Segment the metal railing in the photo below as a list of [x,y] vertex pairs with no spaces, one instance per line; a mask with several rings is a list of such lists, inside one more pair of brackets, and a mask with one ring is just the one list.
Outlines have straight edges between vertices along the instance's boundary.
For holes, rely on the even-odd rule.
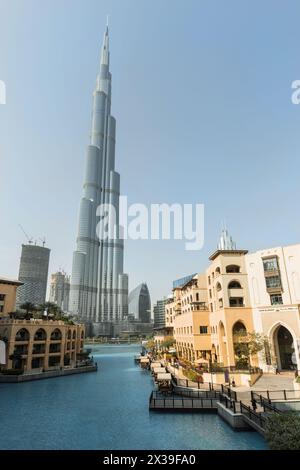
[[225,395],[220,394],[219,400],[221,404],[223,404],[226,408],[231,410],[232,412],[236,414],[241,412],[240,402],[236,401],[233,399],[229,398]]
[[244,403],[240,402],[240,410],[242,414],[243,415],[248,417],[251,421],[257,425],[262,429],[264,429],[266,424],[266,418],[259,412],[257,412],[251,409],[250,406],[245,405]]
[[181,397],[196,398],[214,398],[219,399],[221,395],[222,394],[218,391],[210,390],[179,390],[177,389],[174,393],[174,395]]
[[165,395],[155,391],[152,391],[149,400],[149,409],[182,410],[195,410],[206,409],[217,410],[217,402],[219,399],[219,397],[206,397],[202,396],[198,397],[191,397],[189,398],[173,394]]
[[237,392],[233,390],[229,386],[222,384],[221,387],[222,393],[227,396],[227,397],[236,401],[237,401]]
[[300,390],[296,390],[292,389],[291,390],[287,390],[283,389],[285,390],[274,390],[256,391],[258,392],[251,391],[251,399],[255,399],[261,403],[262,405],[262,400],[268,400],[270,404],[272,402],[270,401],[282,400],[286,401],[291,400],[300,400]]
[[188,379],[178,378],[173,375],[173,380],[177,386],[196,389],[201,390],[211,390],[222,391],[222,387],[221,384],[214,384],[210,382],[195,382]]

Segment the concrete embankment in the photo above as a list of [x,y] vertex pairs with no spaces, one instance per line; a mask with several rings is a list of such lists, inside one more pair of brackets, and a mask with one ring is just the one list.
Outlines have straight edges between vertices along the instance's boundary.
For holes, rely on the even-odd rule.
[[0,383],[20,383],[24,382],[44,379],[70,375],[97,371],[97,366],[95,363],[94,365],[84,366],[81,367],[58,370],[52,370],[39,373],[32,374],[10,375],[0,374]]

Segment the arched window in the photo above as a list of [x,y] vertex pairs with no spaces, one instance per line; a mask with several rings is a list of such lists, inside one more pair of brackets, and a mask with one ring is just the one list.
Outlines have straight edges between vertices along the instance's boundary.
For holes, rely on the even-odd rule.
[[236,265],[230,265],[226,266],[226,273],[240,273],[240,266]]
[[215,271],[217,276],[218,275],[220,274],[220,267],[217,267]]
[[47,336],[46,331],[43,329],[42,328],[38,329],[35,333],[34,337],[34,341],[42,341],[46,340]]
[[72,338],[75,339],[76,339],[76,332],[74,329]]
[[247,334],[247,331],[245,326],[241,321],[237,321],[233,326],[232,332],[233,330],[233,336],[237,335],[241,335],[242,336]]
[[71,338],[72,333],[70,329],[68,332],[68,339],[72,339]]
[[62,335],[61,330],[57,329],[56,329],[52,331],[51,336],[51,340],[60,340],[62,339]]
[[15,341],[29,341],[30,335],[28,330],[24,328],[21,328],[16,334]]
[[221,284],[218,282],[216,285],[216,289],[217,291],[221,291],[222,289]]
[[228,285],[228,289],[240,289],[242,288],[240,282],[235,280],[231,281]]
[[81,339],[84,339],[84,331],[82,329],[81,335]]

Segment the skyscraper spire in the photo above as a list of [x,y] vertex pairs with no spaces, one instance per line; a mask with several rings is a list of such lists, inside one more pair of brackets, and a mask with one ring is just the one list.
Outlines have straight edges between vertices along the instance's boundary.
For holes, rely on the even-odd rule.
[[[73,263],[70,296],[70,312],[78,315],[87,322],[94,325],[90,334],[111,334],[110,326],[127,314],[128,306],[128,277],[123,272],[123,239],[119,238],[106,240],[99,239],[96,232],[97,222],[97,207],[101,204],[109,204],[114,207],[116,215],[117,233],[120,234],[119,217],[120,176],[115,170],[115,151],[116,123],[115,119],[111,114],[111,74],[109,70],[109,35],[107,26],[105,31],[101,53],[100,69],[93,95],[93,104],[90,143],[88,147],[86,161],[86,168],[79,214],[78,236],[76,242],[76,249],[73,256]],[[111,225],[115,220],[108,220]]]
[[109,65],[109,33],[108,24],[107,24],[103,39],[102,47],[101,52],[101,65]]
[[223,227],[221,233],[220,239],[218,245],[218,250],[228,250],[233,251],[231,250],[236,250],[236,244],[233,240],[228,231],[226,227],[225,222],[222,223]]

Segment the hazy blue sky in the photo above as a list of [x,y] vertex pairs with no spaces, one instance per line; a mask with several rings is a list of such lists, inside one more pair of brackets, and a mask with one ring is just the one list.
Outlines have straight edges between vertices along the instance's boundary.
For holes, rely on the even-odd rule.
[[7,85],[7,105],[0,105],[0,215],[0,275],[17,277],[21,245],[26,240],[17,224],[22,224],[28,233],[36,238],[45,236],[51,251],[50,273],[60,267],[70,272],[76,232],[86,147],[89,134],[92,97],[98,66],[100,49],[107,13],[110,17],[111,70],[113,75],[113,95],[112,112],[117,120],[116,168],[121,174],[121,189],[131,202],[205,203],[205,247],[199,252],[185,252],[183,241],[127,241],[125,255],[125,270],[130,274],[130,288],[146,280],[153,300],[170,292],[172,279],[206,268],[208,255],[214,250],[219,236],[221,220],[225,218],[238,247],[251,250],[300,242],[299,183],[300,106],[291,104],[291,82],[300,78],[300,1],[258,0],[150,0],[0,0],[0,77]]

